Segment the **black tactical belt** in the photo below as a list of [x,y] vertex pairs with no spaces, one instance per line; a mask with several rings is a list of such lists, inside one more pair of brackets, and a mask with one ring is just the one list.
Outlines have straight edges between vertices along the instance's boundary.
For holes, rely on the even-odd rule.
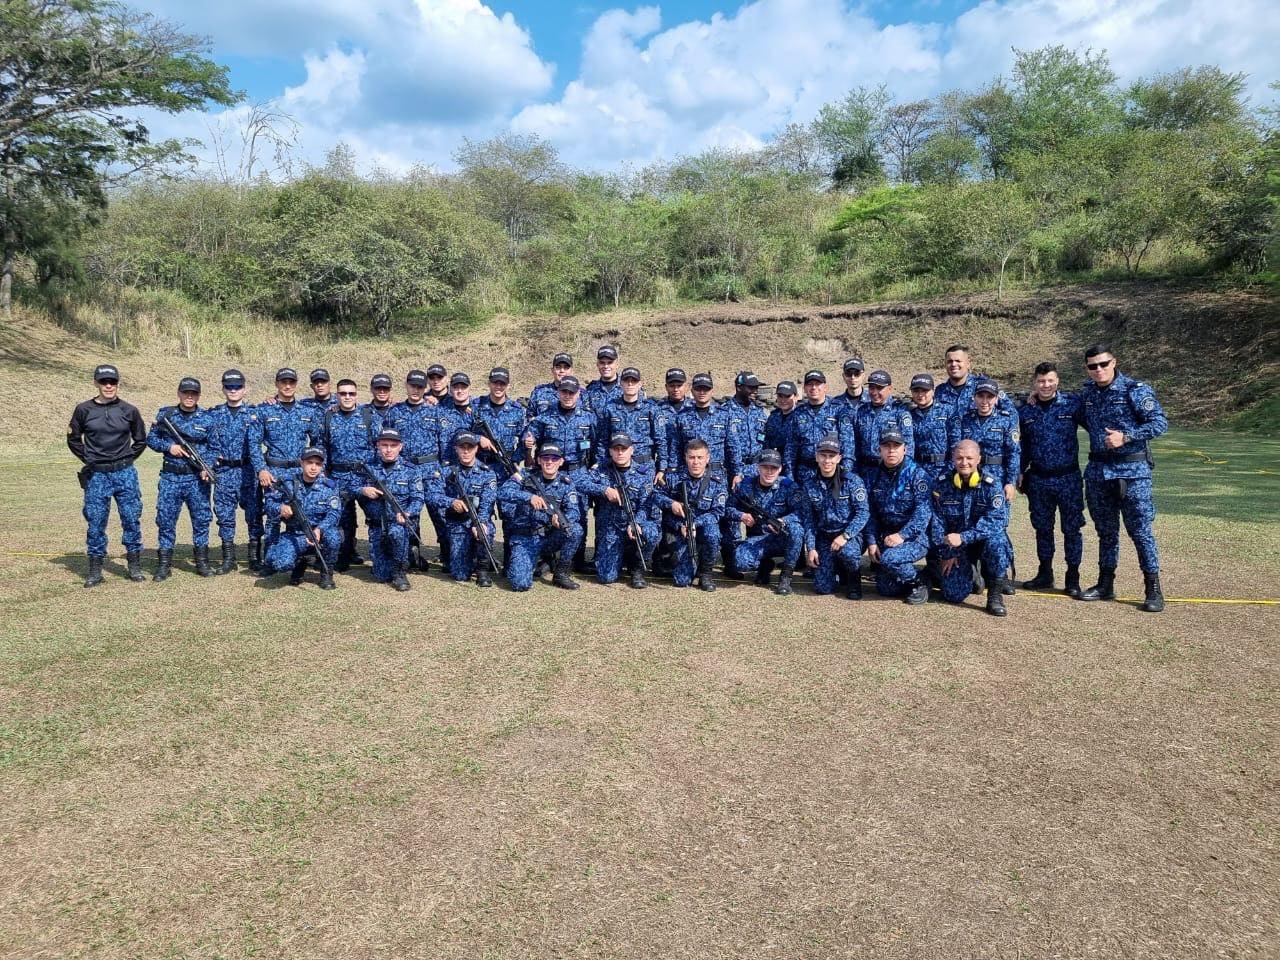
[[981,460],[981,464],[984,466],[1002,466],[1004,463],[1004,456],[991,456],[989,457],[984,455]]
[[759,459],[759,454],[754,454],[752,455],[748,455],[743,458],[744,465],[753,465],[757,463]]
[[1056,477],[1068,475],[1074,473],[1079,473],[1079,468],[1078,464],[1073,464],[1067,466],[1051,469],[1046,468],[1035,465],[1028,466],[1026,472],[1032,476],[1045,477]]
[[246,461],[242,459],[233,459],[218,458],[216,464],[217,467],[222,468],[234,468],[243,467],[246,463]]
[[329,468],[331,471],[354,472],[360,469],[363,465],[358,462],[339,462],[330,464]]
[[924,465],[934,465],[944,463],[945,459],[943,455],[920,454],[916,456],[917,462]]
[[89,465],[93,472],[102,473],[112,473],[121,471],[133,465],[133,457],[101,463],[95,463]]
[[1089,456],[1089,461],[1116,464],[1139,462],[1148,462],[1148,456],[1146,452],[1126,454],[1118,454],[1111,452],[1091,452]]
[[409,457],[409,462],[415,465],[422,465],[422,464],[439,462],[439,454],[426,454]]
[[266,456],[264,459],[266,464],[271,467],[276,467],[287,468],[300,466],[298,460],[283,459]]
[[161,472],[173,475],[191,475],[197,472],[197,468],[190,464],[171,463],[167,462],[162,465]]
[[652,454],[635,454],[633,457],[633,462],[640,463],[649,463],[653,462],[653,458]]

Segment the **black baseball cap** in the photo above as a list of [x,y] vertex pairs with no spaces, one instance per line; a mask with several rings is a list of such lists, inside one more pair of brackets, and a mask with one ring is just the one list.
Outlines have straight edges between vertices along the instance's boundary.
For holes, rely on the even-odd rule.
[[414,369],[409,371],[406,377],[406,383],[412,386],[423,387],[427,387],[427,376],[426,372],[418,369]]
[[630,435],[624,432],[618,432],[611,435],[609,445],[611,447],[633,447],[634,443]]
[[822,370],[814,369],[806,372],[803,379],[805,384],[812,382],[817,382],[826,383],[826,378],[825,374]]
[[370,385],[370,389],[391,389],[393,385],[391,377],[385,373],[378,373],[371,378]]
[[443,365],[436,363],[430,365],[425,372],[428,377],[443,377],[447,375],[448,371]]
[[569,353],[561,352],[554,355],[552,362],[552,367],[563,365],[573,367],[573,358]]
[[841,453],[842,451],[838,435],[834,434],[828,434],[821,439],[816,446],[816,452],[826,452]]
[[303,461],[310,459],[317,458],[323,461],[326,457],[323,449],[317,446],[309,446],[303,450],[299,459]]
[[116,367],[110,364],[101,364],[96,367],[94,373],[94,382],[102,382],[108,380],[114,380],[118,382],[119,378],[119,373]]
[[620,375],[620,379],[624,380],[631,379],[638,381],[642,379],[640,371],[637,367],[632,366],[628,366],[621,371]]
[[850,357],[844,361],[843,367],[843,371],[847,373],[852,371],[861,372],[865,370],[865,363],[860,357]]
[[933,376],[927,373],[919,373],[912,376],[910,383],[910,390],[928,390],[935,388],[935,382]]
[[618,352],[616,348],[611,345],[602,345],[597,352],[597,360],[607,360],[614,361],[618,359]]
[[777,384],[775,391],[776,395],[781,396],[795,396],[798,391],[795,383],[791,381],[782,381]]
[[288,381],[292,381],[296,382],[298,378],[296,370],[289,367],[284,367],[277,370],[275,377],[275,382]]
[[246,387],[246,379],[243,373],[235,368],[224,371],[221,378],[221,383],[224,388],[231,389],[237,389]]
[[888,371],[880,369],[871,373],[867,381],[869,386],[890,386],[892,383],[892,378]]
[[762,385],[759,379],[753,372],[747,371],[740,371],[735,379],[735,387],[759,388]]
[[710,373],[696,373],[692,379],[692,385],[694,389],[711,389],[714,385],[713,379]]
[[987,393],[998,396],[1000,391],[998,383],[992,379],[986,378],[978,381],[975,386],[974,394],[981,393]]
[[464,372],[459,371],[454,373],[450,379],[450,387],[454,386],[463,385],[470,386],[470,380],[469,375]]
[[682,368],[671,368],[666,371],[665,378],[665,383],[683,383],[687,382],[687,376],[685,372]]
[[578,392],[581,388],[579,380],[574,376],[566,376],[559,381],[556,388],[558,392]]
[[454,437],[454,446],[479,446],[479,440],[476,434],[469,431],[461,431]]
[[905,444],[905,439],[901,432],[895,429],[882,431],[879,440],[880,445],[893,444]]
[[331,378],[329,372],[323,368],[316,368],[310,372],[309,379],[311,383],[324,382],[329,382]]
[[202,390],[201,383],[197,378],[191,377],[183,377],[178,384],[178,392],[193,392],[199,394]]
[[774,448],[765,448],[760,454],[757,463],[760,465],[769,465],[778,467],[782,467],[782,457],[778,450]]
[[508,369],[504,367],[495,367],[489,372],[488,379],[491,382],[498,382],[510,384],[510,374]]
[[538,451],[538,458],[551,457],[563,459],[564,455],[562,449],[555,443],[548,442],[543,444]]
[[402,438],[400,433],[397,429],[389,427],[383,427],[376,436],[376,441],[387,441],[402,442]]

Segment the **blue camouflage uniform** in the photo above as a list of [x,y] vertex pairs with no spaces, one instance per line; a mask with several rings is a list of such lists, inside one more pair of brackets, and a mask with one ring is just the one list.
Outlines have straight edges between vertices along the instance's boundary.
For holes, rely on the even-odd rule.
[[[370,526],[370,547],[373,580],[380,583],[390,582],[396,571],[407,566],[411,542],[410,527],[398,522],[382,497],[367,499],[360,494],[361,487],[373,485],[364,474],[350,474],[348,494],[359,497]],[[376,455],[367,466],[366,471],[377,477],[396,499],[409,522],[421,513],[425,495],[421,468],[410,463],[402,455],[389,464]],[[432,465],[430,475],[434,482],[438,475],[438,466]]]
[[708,470],[726,479],[741,475],[743,462],[742,442],[737,423],[731,418],[723,405],[713,401],[705,408],[699,408],[694,404],[677,414],[676,421],[667,428],[676,434],[672,446],[678,453],[678,459],[671,461],[671,468],[684,463],[684,452],[687,445],[693,439],[700,439],[708,443],[710,460]]
[[[1078,422],[1087,430],[1090,440],[1089,462],[1085,472],[1086,496],[1090,514],[1099,537],[1099,566],[1111,570],[1118,565],[1120,519],[1134,542],[1142,571],[1153,576],[1159,572],[1159,555],[1152,528],[1156,512],[1152,492],[1152,464],[1149,442],[1167,431],[1168,421],[1151,386],[1118,372],[1110,385],[1104,389],[1091,382],[1083,388]],[[1125,444],[1117,450],[1109,450],[1105,444],[1107,428],[1119,430],[1125,435]]]
[[[940,579],[943,598],[952,603],[962,602],[971,592],[973,585],[972,564],[980,560],[984,578],[990,581],[1000,578],[1011,562],[1007,538],[1008,508],[1000,478],[992,472],[983,469],[973,475],[978,479],[976,486],[961,480],[953,468],[939,472],[931,490],[933,517],[930,536],[933,552],[933,566]],[[961,561],[947,574],[941,574],[941,562],[954,556]],[[961,534],[963,544],[959,547],[946,546],[945,535]]]
[[683,449],[680,445],[680,438],[676,429],[677,418],[683,412],[694,408],[695,404],[691,397],[686,396],[681,402],[675,403],[667,395],[653,401],[662,420],[666,441],[666,450],[663,459],[664,469],[669,470],[683,465]]
[[276,572],[291,570],[307,551],[313,549],[308,543],[310,532],[304,532],[300,518],[294,517],[284,522],[281,516],[281,508],[289,503],[296,492],[312,528],[321,528],[319,548],[330,570],[336,561],[341,539],[339,525],[342,507],[342,491],[333,479],[321,474],[310,484],[300,476],[279,481],[267,491],[264,507],[267,518],[273,523],[283,522],[286,528],[265,553],[265,562],[269,570]]
[[248,452],[247,437],[253,409],[246,403],[234,408],[223,402],[209,411],[214,425],[211,464],[214,468],[217,481],[214,491],[213,507],[221,543],[232,544],[235,539],[237,509],[243,510],[249,539],[260,540],[263,534],[262,506],[257,479]]
[[[346,414],[338,406],[321,413],[319,436],[326,454],[326,471],[336,482],[342,494],[343,502],[340,524],[343,556],[349,558],[354,550],[357,526],[355,512],[356,498],[348,493],[352,474],[362,474],[363,468],[375,455],[375,440],[383,425],[382,419],[370,405],[363,405]],[[370,522],[366,511],[366,525]]]
[[[721,544],[721,523],[724,518],[728,493],[727,485],[723,477],[708,469],[700,480],[695,480],[688,475],[685,467],[666,473],[662,484],[654,489],[653,501],[663,512],[663,528],[674,536],[673,551],[675,563],[673,578],[676,586],[687,587],[701,570],[710,571]],[[680,526],[686,522],[672,512],[672,505],[681,499],[681,489],[687,484],[689,488],[689,499],[694,515],[699,556],[695,558],[690,555],[686,539],[680,532]]]
[[651,480],[655,473],[669,468],[666,461],[668,450],[666,422],[656,405],[647,399],[639,399],[634,403],[628,403],[619,396],[597,413],[596,464],[606,466],[610,463],[609,450],[610,437],[622,432],[632,438],[633,445],[632,465],[649,473]]
[[1017,413],[1006,412],[997,405],[989,416],[983,417],[973,408],[950,423],[948,441],[951,449],[962,440],[973,440],[979,445],[981,456],[981,466],[997,478],[1002,485],[1017,484],[1021,466],[1020,424]]
[[913,459],[930,471],[939,470],[949,462],[949,435],[952,418],[952,407],[940,404],[936,400],[927,407],[914,406],[910,410],[914,443]]
[[661,536],[659,520],[661,512],[653,502],[653,471],[635,463],[624,469],[617,466],[610,461],[578,475],[576,485],[581,493],[594,497],[596,501],[594,566],[600,583],[609,584],[618,581],[624,561],[632,564],[634,570],[638,565],[635,555],[638,546],[628,535],[628,520],[623,505],[610,502],[605,495],[606,490],[624,485],[637,523],[640,527],[644,542],[645,565],[652,567],[653,556]]
[[458,463],[454,440],[458,433],[472,430],[474,419],[474,409],[471,401],[460,407],[450,398],[439,404],[436,408],[439,425],[438,435],[439,449],[439,459],[442,464]]
[[[929,547],[929,529],[932,517],[931,499],[932,483],[928,472],[908,457],[894,470],[881,465],[871,472],[867,484],[870,513],[864,534],[866,545],[878,544],[882,550],[876,570],[877,591],[883,596],[898,596],[917,581],[918,576],[914,564],[927,556]],[[893,547],[884,546],[883,540],[894,532],[903,537],[904,543]]]
[[[489,428],[497,442],[517,466],[524,460],[525,454],[521,441],[527,422],[527,411],[520,401],[509,398],[501,404],[495,404],[487,395],[474,401],[475,423],[483,421]],[[478,455],[483,462],[494,471],[500,485],[510,478],[498,455],[481,449]]]
[[829,402],[839,415],[851,418],[856,415],[859,406],[870,403],[870,394],[865,385],[857,397],[851,397],[846,389],[836,396],[829,398]]
[[[571,410],[567,410],[557,402],[551,410],[532,418],[525,432],[534,437],[535,450],[544,443],[553,443],[563,451],[564,458],[560,471],[561,475],[572,481],[579,471],[587,469],[595,462],[596,422],[591,412],[582,408],[581,401]],[[588,499],[580,496],[573,501],[579,511],[576,521],[584,532],[587,524]],[[583,558],[580,552],[577,560],[582,564]],[[579,546],[583,543],[580,537]]]
[[138,476],[134,461],[147,448],[146,427],[139,410],[127,401],[116,399],[107,404],[87,399],[75,408],[68,429],[67,446],[90,470],[83,495],[83,515],[86,522],[86,552],[90,558],[106,558],[108,544],[106,531],[111,501],[115,499],[122,526],[122,542],[129,555],[137,554],[142,550],[141,518],[143,507]]
[[[403,446],[400,458],[416,469],[425,483],[430,475],[438,471],[441,460],[441,432],[440,405],[425,402],[413,403],[406,400],[394,405],[384,420],[384,426],[398,431],[402,439]],[[447,548],[447,530],[442,516],[432,507],[428,512],[443,556]],[[421,530],[420,518],[424,503],[420,499],[410,517],[410,522],[415,533]]]
[[1081,404],[1079,396],[1060,392],[1051,402],[1026,403],[1019,411],[1022,468],[1031,521],[1036,535],[1037,555],[1041,564],[1051,563],[1055,554],[1054,515],[1060,513],[1066,563],[1077,567],[1082,560],[1083,540],[1081,532],[1085,524],[1082,478],[1079,463],[1078,422]]
[[553,481],[546,481],[539,471],[538,476],[546,490],[546,497],[558,505],[566,525],[562,528],[553,527],[551,511],[536,511],[530,504],[533,493],[520,479],[512,477],[499,488],[499,501],[506,505],[510,517],[507,532],[511,539],[511,554],[507,570],[507,579],[513,591],[522,592],[531,588],[536,567],[543,560],[567,565],[572,561],[583,541],[584,533],[580,518],[584,514],[580,495],[573,480],[559,472]]
[[[970,373],[962,385],[956,386],[949,379],[945,379],[935,387],[934,404],[950,408],[954,417],[959,417],[973,408],[973,400],[978,382],[985,377]],[[1012,402],[1003,390],[998,395],[996,409],[997,411],[1016,416],[1017,411]]]
[[621,381],[620,376],[611,381],[605,381],[597,378],[589,382],[583,390],[579,403],[598,417],[610,403],[621,397],[622,393]]
[[830,400],[825,400],[820,404],[800,402],[789,419],[790,427],[783,456],[784,467],[790,476],[802,484],[817,474],[816,453],[817,444],[829,435],[836,434],[839,439],[844,465],[856,463],[854,435],[850,421],[834,409]]
[[878,407],[869,402],[860,404],[856,407],[851,424],[858,472],[866,479],[872,470],[878,467],[880,460],[880,437],[882,432],[895,431],[902,435],[906,449],[906,457],[914,457],[915,448],[913,419],[907,406],[892,397]]
[[[768,413],[764,426],[764,436],[763,447],[775,449],[781,452],[785,452],[794,410],[790,413],[785,413],[776,407]],[[784,455],[784,475],[788,471]]]
[[751,513],[746,501],[751,498],[758,507],[782,525],[782,531],[772,532],[763,522],[757,522],[746,530],[746,537],[735,547],[735,559],[738,570],[756,571],[766,559],[779,559],[787,566],[793,568],[798,564],[805,541],[809,521],[808,500],[798,483],[780,474],[771,486],[764,486],[755,468],[749,468],[741,483],[730,493],[725,510],[726,516],[735,526]]
[[[315,405],[305,405],[298,401],[258,405],[252,408],[246,434],[246,446],[255,475],[266,469],[278,480],[299,478],[301,474],[300,457],[305,448],[313,444],[319,428]],[[267,544],[273,543],[279,534],[279,524],[266,524]]]
[[[859,576],[864,531],[870,515],[866,485],[858,474],[839,469],[830,480],[816,474],[803,484],[803,490],[809,501],[810,523],[806,533],[805,551],[817,551],[819,563],[813,572],[814,592],[823,595],[834,593],[838,577],[837,564],[851,579]],[[833,541],[842,534],[849,541],[833,555],[832,549]]]
[[466,498],[472,503],[486,530],[491,547],[496,530],[491,518],[497,502],[498,488],[497,477],[493,470],[477,461],[469,469],[457,464],[446,465],[426,490],[427,499],[442,513],[448,528],[448,569],[454,581],[467,582],[481,564],[488,565],[488,559],[483,547],[472,532],[469,512],[458,513],[452,509],[452,500]]
[[318,420],[327,410],[336,409],[338,405],[338,399],[336,395],[332,394],[325,400],[320,400],[314,396],[304,397],[297,400],[299,405],[309,408]]
[[197,407],[191,414],[184,413],[176,406],[161,407],[146,440],[149,448],[164,455],[159,479],[156,520],[159,550],[173,550],[176,540],[176,526],[183,505],[188,509],[195,547],[207,547],[212,516],[210,483],[200,478],[198,469],[188,458],[171,456],[169,449],[176,441],[160,423],[160,419],[169,419],[184,438],[206,462],[212,464],[211,447],[214,431],[214,421],[209,411]]
[[[528,402],[529,419],[550,411],[559,406],[559,392],[558,381],[552,381],[536,385],[529,395]],[[581,390],[579,396],[579,408],[582,403]]]
[[762,450],[766,447],[764,428],[768,413],[760,402],[753,400],[744,405],[735,396],[728,399],[723,405],[730,419],[735,422],[741,445],[743,467],[756,463]]

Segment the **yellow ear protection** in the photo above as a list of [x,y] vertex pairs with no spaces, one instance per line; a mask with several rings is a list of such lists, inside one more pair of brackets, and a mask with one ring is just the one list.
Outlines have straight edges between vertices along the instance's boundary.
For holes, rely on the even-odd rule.
[[[971,488],[977,488],[981,480],[979,471],[975,470],[969,479],[967,486]],[[952,482],[957,489],[961,489],[964,485],[961,477],[957,472],[953,472]]]

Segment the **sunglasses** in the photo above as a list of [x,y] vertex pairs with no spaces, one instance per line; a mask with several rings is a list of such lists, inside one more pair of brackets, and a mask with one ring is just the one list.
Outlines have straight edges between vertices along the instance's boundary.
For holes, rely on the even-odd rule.
[[98,381],[97,381],[100,385],[107,386],[118,386],[118,380],[114,379],[103,379]]
[[354,391],[338,391],[338,396],[343,397],[356,397],[358,392]]
[[1114,361],[1111,359],[1095,362],[1087,362],[1086,367],[1090,370],[1098,370],[1107,368]]

